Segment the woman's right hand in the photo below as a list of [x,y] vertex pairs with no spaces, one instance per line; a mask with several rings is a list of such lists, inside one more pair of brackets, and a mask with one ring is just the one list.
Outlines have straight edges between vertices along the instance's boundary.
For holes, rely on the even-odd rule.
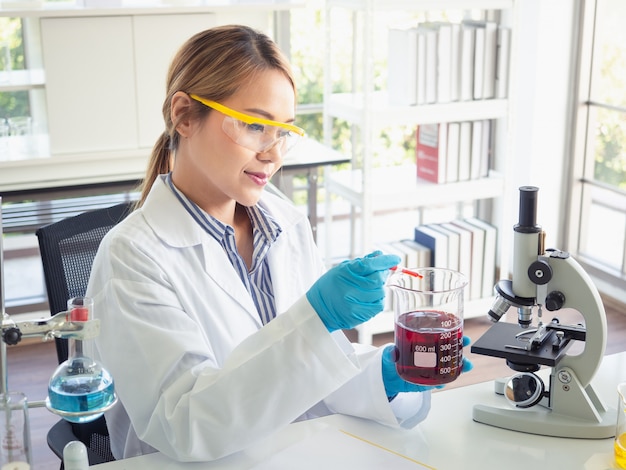
[[378,250],[364,257],[346,261],[332,268],[319,278],[306,294],[307,298],[327,328],[330,332],[340,329],[350,329],[370,319],[383,310],[385,293],[384,286],[389,274],[389,269],[399,264],[401,260],[397,255],[386,255]]

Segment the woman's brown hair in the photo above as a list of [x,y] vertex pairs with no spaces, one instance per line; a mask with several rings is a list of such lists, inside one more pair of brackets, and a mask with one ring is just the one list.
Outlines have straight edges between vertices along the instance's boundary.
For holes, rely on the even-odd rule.
[[[196,34],[184,43],[171,62],[167,77],[165,98],[162,110],[165,124],[165,130],[154,145],[145,177],[141,186],[141,195],[138,206],[143,204],[156,177],[172,170],[175,152],[178,146],[180,137],[176,130],[178,123],[171,120],[171,101],[174,94],[179,91],[198,95],[204,98],[218,102],[232,96],[242,85],[251,81],[258,72],[270,69],[281,70],[290,81],[295,90],[295,84],[290,66],[286,58],[275,43],[265,34],[246,26],[238,25],[226,25],[212,28]],[[198,102],[189,107],[187,114],[180,117],[180,121],[187,119],[203,119],[211,110]]]

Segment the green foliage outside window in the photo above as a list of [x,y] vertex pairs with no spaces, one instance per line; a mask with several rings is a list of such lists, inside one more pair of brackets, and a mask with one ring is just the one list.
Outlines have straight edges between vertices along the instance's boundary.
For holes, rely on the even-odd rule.
[[[616,109],[596,108],[596,138],[594,176],[595,180],[626,190],[626,112]],[[615,43],[612,47],[605,47],[602,55],[603,59],[601,70],[601,80],[607,86],[597,87],[601,91],[600,102],[614,104],[622,107],[626,106],[626,99],[624,95],[623,79],[626,74],[626,59],[624,55],[626,49]]]
[[[291,13],[291,60],[298,88],[298,101],[300,105],[313,103],[322,104],[324,95],[325,35],[322,2],[312,2],[306,9],[294,9]],[[413,160],[415,153],[415,128],[381,129],[374,151],[374,166],[393,165]],[[350,15],[334,20],[346,26],[333,31],[334,54],[331,56],[333,76],[333,92],[345,92],[352,89],[350,48],[345,46],[351,46],[353,33]],[[332,127],[332,146],[348,156],[352,153],[352,132],[348,123],[336,119]],[[305,129],[309,137],[323,142],[323,117],[321,112],[313,114],[299,114],[297,120],[299,125]],[[386,63],[375,63],[375,89],[384,89],[386,78]],[[343,12],[335,12],[339,15]]]
[[[21,20],[18,18],[0,18],[0,46],[8,46],[10,58],[10,67],[7,67],[5,61],[7,58],[4,53],[0,59],[1,70],[21,70],[25,68],[25,61]],[[24,91],[19,91],[15,92],[0,92],[0,119],[8,117],[30,115],[30,110],[28,92]]]
[[626,117],[625,113],[608,110],[599,110],[597,114],[599,123],[596,129],[596,150],[595,155],[594,178],[599,181],[621,189],[626,190]]

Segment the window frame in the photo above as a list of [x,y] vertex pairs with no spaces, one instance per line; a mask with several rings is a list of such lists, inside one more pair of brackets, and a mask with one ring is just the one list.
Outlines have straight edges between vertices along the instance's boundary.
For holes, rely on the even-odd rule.
[[[614,106],[592,100],[593,59],[596,23],[597,0],[581,0],[578,20],[579,42],[574,45],[577,64],[577,74],[573,88],[574,111],[573,138],[569,144],[569,152],[572,157],[570,168],[568,210],[565,228],[566,245],[575,255],[578,262],[589,273],[600,290],[610,296],[626,302],[626,236],[622,242],[620,268],[616,269],[583,252],[588,235],[587,228],[589,224],[591,206],[598,201],[593,199],[592,192],[613,192],[626,199],[626,192],[594,179],[594,168],[595,156],[594,149],[595,109],[605,108],[622,111]],[[626,207],[620,211],[626,214]]]

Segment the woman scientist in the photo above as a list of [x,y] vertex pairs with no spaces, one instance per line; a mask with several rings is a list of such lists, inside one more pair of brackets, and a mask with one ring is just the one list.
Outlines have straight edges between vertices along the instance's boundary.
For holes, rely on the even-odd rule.
[[412,427],[427,415],[430,405],[430,388],[408,384],[397,377],[389,346],[383,349],[350,344],[340,330],[358,325],[382,311],[385,279],[399,257],[376,253],[340,264],[325,273],[306,217],[288,202],[264,190],[288,150],[304,133],[294,123],[296,100],[294,80],[286,59],[267,36],[244,26],[223,26],[204,31],[190,38],[177,53],[169,69],[163,113],[166,129],[154,147],[138,208],[106,235],[96,256],[87,295],[94,298],[94,315],[103,321],[95,355],[114,376],[119,402],[106,416],[114,456],[119,459],[158,451],[179,461],[209,461],[239,451],[297,420],[333,413],[354,415],[393,426]]

